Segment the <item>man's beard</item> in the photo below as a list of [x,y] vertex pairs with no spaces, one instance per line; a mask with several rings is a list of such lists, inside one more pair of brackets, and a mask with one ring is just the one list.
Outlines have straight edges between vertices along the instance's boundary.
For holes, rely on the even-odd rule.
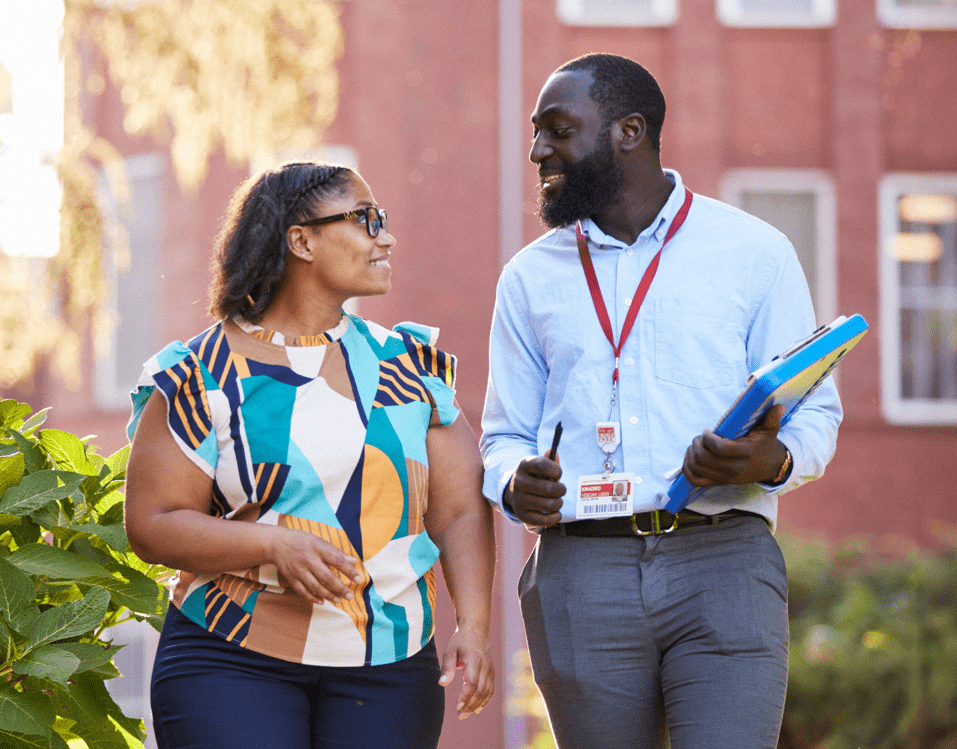
[[594,215],[609,204],[618,194],[625,180],[623,171],[616,159],[611,143],[609,130],[605,128],[599,137],[593,151],[577,162],[565,164],[563,184],[555,196],[549,198],[543,190],[539,194],[537,212],[540,219],[550,228],[557,228]]

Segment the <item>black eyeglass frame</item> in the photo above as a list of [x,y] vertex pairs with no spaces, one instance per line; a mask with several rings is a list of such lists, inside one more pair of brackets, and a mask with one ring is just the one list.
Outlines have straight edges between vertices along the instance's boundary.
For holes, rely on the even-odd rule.
[[385,210],[374,206],[367,207],[325,217],[299,222],[295,225],[304,226],[319,225],[365,216],[367,233],[372,238],[376,238],[382,230],[388,232],[387,225],[387,215]]

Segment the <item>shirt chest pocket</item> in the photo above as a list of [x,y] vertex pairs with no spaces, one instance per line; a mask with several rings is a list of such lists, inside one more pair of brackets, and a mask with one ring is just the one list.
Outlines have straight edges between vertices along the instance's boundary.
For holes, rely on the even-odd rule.
[[700,389],[731,385],[739,381],[746,368],[745,332],[740,325],[738,312],[726,302],[699,299],[691,302],[673,299],[658,299],[655,305],[655,371],[658,378],[665,381]]

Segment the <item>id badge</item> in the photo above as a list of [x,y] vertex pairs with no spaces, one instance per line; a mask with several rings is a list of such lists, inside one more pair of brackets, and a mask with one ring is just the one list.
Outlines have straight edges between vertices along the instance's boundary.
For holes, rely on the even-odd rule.
[[631,515],[635,482],[633,473],[616,473],[579,476],[579,481],[576,508],[576,519],[594,519]]

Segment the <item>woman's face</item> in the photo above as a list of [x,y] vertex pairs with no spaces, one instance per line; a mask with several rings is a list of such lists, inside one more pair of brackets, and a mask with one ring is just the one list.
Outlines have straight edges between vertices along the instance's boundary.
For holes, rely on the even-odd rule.
[[[358,217],[352,217],[326,224],[302,227],[306,244],[312,255],[311,272],[317,283],[318,292],[340,305],[348,298],[386,294],[391,288],[390,252],[396,240],[383,228],[375,238],[369,236],[364,212]],[[342,196],[326,200],[315,217],[319,218],[376,206],[370,188],[360,176],[351,175],[351,186]]]

